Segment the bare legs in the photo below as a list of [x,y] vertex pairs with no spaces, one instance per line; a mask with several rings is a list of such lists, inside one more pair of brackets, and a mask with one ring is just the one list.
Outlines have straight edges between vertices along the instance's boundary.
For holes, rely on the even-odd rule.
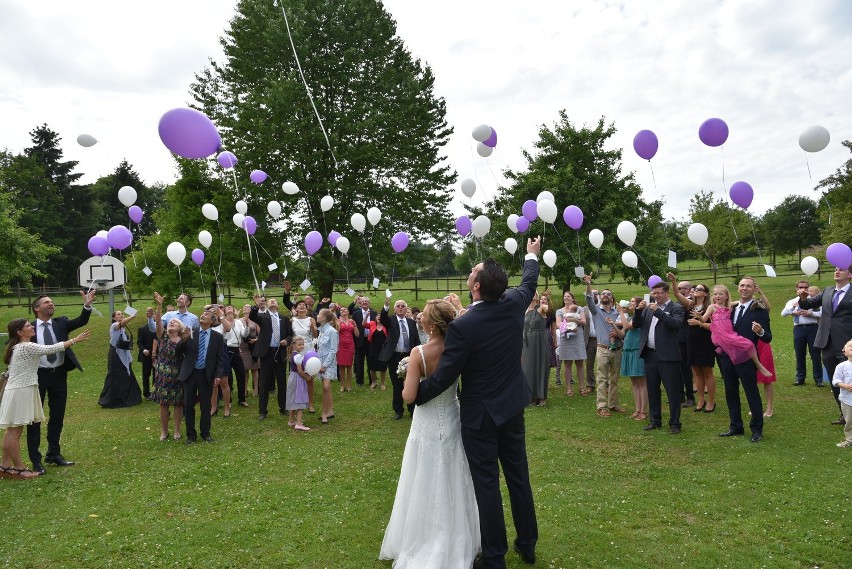
[[308,408],[309,412],[313,413],[315,412],[314,403],[314,381],[313,376],[311,376],[306,380],[308,392]]
[[341,393],[345,391],[352,392],[352,378],[353,366],[340,366],[339,370],[341,375],[340,380],[341,384],[340,389]]
[[763,385],[767,403],[766,410],[764,413],[764,417],[768,418],[773,416],[774,387],[772,383],[767,383]]
[[[169,406],[164,404],[159,404],[160,414],[161,433],[160,440],[164,440],[168,438]],[[174,439],[178,440],[182,437],[180,432],[183,419],[183,406],[174,406]]]
[[635,404],[636,411],[630,416],[637,420],[643,420],[647,418],[648,406],[649,402],[648,401],[647,382],[645,376],[639,376],[635,377],[631,377],[631,383]]
[[705,367],[693,366],[693,380],[696,391],[696,409],[704,408],[708,412],[714,410],[716,405],[716,380],[712,367]]
[[584,385],[584,360],[564,360],[564,374],[566,389],[566,395],[570,396],[574,396],[571,380],[572,376],[571,367],[572,363],[576,364],[577,377],[576,381],[582,395],[587,395],[588,393]]
[[322,407],[321,420],[324,424],[328,422],[328,417],[334,414],[333,411],[333,404],[331,388],[331,379],[322,379]]
[[[220,381],[218,385],[222,392],[222,398],[225,402],[224,409],[224,416],[230,416],[231,412],[231,389],[227,382],[227,378],[223,381]],[[211,415],[215,414],[217,407],[217,403],[218,390],[215,384],[211,398]]]

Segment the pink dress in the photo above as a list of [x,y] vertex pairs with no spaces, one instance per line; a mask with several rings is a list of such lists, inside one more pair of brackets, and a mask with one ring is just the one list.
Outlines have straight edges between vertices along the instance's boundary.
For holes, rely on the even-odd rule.
[[773,353],[771,345],[762,341],[758,341],[757,352],[758,358],[761,363],[771,374],[771,376],[767,377],[759,373],[757,375],[757,382],[760,384],[765,384],[774,383],[777,379]]
[[353,365],[355,348],[354,335],[355,324],[353,320],[340,321],[339,338],[339,343],[337,355],[337,362],[339,366],[347,367]]
[[725,353],[735,365],[743,363],[755,356],[756,352],[755,346],[749,339],[739,335],[733,329],[733,323],[731,317],[731,310],[726,307],[717,306],[711,316],[711,325],[710,329],[712,343],[717,346],[716,352],[720,354]]

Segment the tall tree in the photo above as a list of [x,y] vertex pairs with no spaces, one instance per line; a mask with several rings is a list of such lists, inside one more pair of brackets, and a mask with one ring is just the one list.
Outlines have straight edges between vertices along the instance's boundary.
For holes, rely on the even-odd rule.
[[819,221],[817,215],[817,204],[812,200],[803,196],[788,196],[777,206],[767,211],[763,216],[761,220],[762,233],[768,249],[772,252],[774,262],[776,254],[788,254],[797,253],[800,261],[802,257],[802,249],[819,244],[820,240]]
[[751,227],[748,216],[743,210],[733,208],[722,199],[714,199],[713,192],[701,191],[691,197],[689,210],[692,223],[700,223],[706,226],[708,233],[708,239],[705,245],[701,247],[689,242],[686,246],[702,256],[709,256],[711,263],[715,265],[726,264],[737,252],[742,251],[744,247],[752,247],[747,240],[751,237]]
[[[852,224],[848,222],[852,215],[852,158],[849,158],[834,174],[821,181],[817,187],[822,190],[824,199],[819,202],[818,213],[821,223],[821,233],[822,243],[827,246],[832,243],[837,242],[852,244]],[[852,141],[848,140],[842,142],[843,146],[852,151]]]
[[151,234],[155,229],[151,214],[159,208],[163,201],[163,185],[149,187],[144,184],[139,175],[126,160],[122,160],[111,175],[100,177],[92,186],[92,194],[100,208],[98,220],[98,228],[107,229],[115,225],[127,225],[129,219],[127,209],[118,199],[118,190],[124,186],[129,186],[136,190],[138,198],[136,203],[145,213],[139,227],[141,234]]
[[[239,193],[249,203],[250,213],[264,210],[269,199],[281,199],[290,215],[283,236],[288,250],[300,250],[306,232],[339,230],[350,238],[349,263],[369,272],[367,259],[388,259],[391,254],[390,237],[397,231],[407,231],[413,240],[444,237],[451,227],[445,208],[453,175],[439,153],[452,131],[445,122],[445,102],[434,95],[434,78],[430,68],[412,57],[396,34],[395,23],[378,0],[318,0],[311,2],[292,0],[240,0],[236,14],[222,40],[225,63],[212,62],[197,78],[191,92],[198,106],[219,125],[227,147],[236,153],[240,161],[235,172]],[[330,294],[334,278],[344,276],[339,253],[325,247],[310,260],[310,277],[323,297]],[[365,215],[369,207],[380,207],[384,219],[362,237],[350,229],[350,216],[357,211]],[[260,214],[258,236],[263,243],[275,243],[278,239],[270,219]],[[282,10],[282,5],[316,110],[316,114],[301,79]],[[272,180],[260,188],[247,183],[247,173],[256,168],[267,172]],[[275,188],[288,179],[301,187],[300,195],[288,196]],[[336,202],[332,209],[322,213],[319,200],[329,194]],[[334,156],[330,153],[316,115],[324,124]]]

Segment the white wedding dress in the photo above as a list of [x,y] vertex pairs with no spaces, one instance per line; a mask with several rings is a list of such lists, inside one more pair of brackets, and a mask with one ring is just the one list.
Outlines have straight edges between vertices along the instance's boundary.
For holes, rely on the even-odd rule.
[[[393,569],[470,569],[475,556],[480,550],[480,532],[478,511],[468,464],[462,443],[456,383],[440,395],[427,403],[416,407],[404,453],[394,505],[378,558],[394,560]],[[425,374],[425,358],[418,347]]]

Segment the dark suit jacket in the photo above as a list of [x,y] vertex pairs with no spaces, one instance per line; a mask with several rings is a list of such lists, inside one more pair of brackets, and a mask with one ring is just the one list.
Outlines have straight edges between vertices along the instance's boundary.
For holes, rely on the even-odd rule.
[[524,264],[522,282],[518,288],[507,290],[499,300],[477,304],[449,325],[440,367],[433,375],[420,383],[416,403],[424,404],[446,390],[460,375],[462,386],[460,397],[461,423],[468,428],[479,429],[484,415],[488,414],[498,426],[521,413],[531,400],[530,388],[521,368],[522,337],[525,311],[535,292],[539,271],[538,261],[528,260]]
[[832,303],[835,287],[831,286],[826,288],[819,296],[799,301],[799,307],[807,309],[815,309],[822,308],[822,315],[819,323],[814,346],[821,349],[829,350],[840,359],[845,359],[842,353],[843,345],[852,338],[852,286],[847,290],[836,311],[832,309]]
[[[69,340],[69,332],[86,325],[90,319],[91,309],[88,310],[84,307],[78,317],[74,319],[69,319],[63,316],[57,317],[53,316],[51,328],[56,342],[63,342]],[[65,354],[64,367],[68,372],[75,368],[84,371],[71,348],[67,348],[64,352]],[[34,327],[38,327],[38,320],[32,320],[31,323]],[[37,343],[37,334],[30,340]]]
[[[759,339],[766,343],[771,343],[772,337],[770,326],[769,312],[765,309],[759,308],[756,302],[753,302],[736,324],[733,325],[733,329],[741,336],[748,338],[757,347],[758,336],[752,329],[752,323],[756,322],[760,324],[764,331],[764,335]],[[739,306],[738,301],[732,305],[731,312],[732,321]]]
[[639,352],[642,356],[647,346],[648,336],[653,317],[657,316],[658,320],[655,330],[655,349],[658,360],[666,362],[681,362],[681,354],[678,342],[678,333],[683,325],[685,309],[676,299],[671,299],[664,310],[658,307],[654,312],[649,309],[637,310],[633,322],[634,326],[641,329]]
[[147,324],[139,328],[137,336],[137,345],[139,349],[138,352],[137,361],[141,362],[147,357],[143,355],[143,350],[149,350],[149,357],[153,347],[153,343],[155,339],[155,333],[150,330]]
[[[210,383],[217,377],[223,377],[227,375],[225,364],[225,344],[224,337],[217,331],[208,328],[210,336],[208,342],[205,364],[205,376]],[[177,353],[183,356],[179,376],[180,382],[186,382],[193,373],[198,353],[198,331],[195,336],[178,344]]]
[[[349,307],[350,317],[358,328],[359,334],[355,339],[355,344],[356,348],[362,348],[365,346],[366,338],[366,333],[363,321],[363,313],[361,307],[355,307],[353,302]],[[369,308],[370,320],[371,322],[375,322],[377,318],[375,310]]]
[[[387,330],[387,339],[379,356],[379,361],[388,362],[391,358],[396,349],[400,336],[400,326],[398,318],[396,314],[390,315],[384,306],[379,316],[380,320]],[[408,328],[409,338],[408,344],[409,350],[416,346],[420,345],[419,332],[418,334],[416,323],[412,318],[406,318],[406,323]]]
[[[258,358],[264,358],[270,348],[270,343],[272,339],[272,321],[273,313],[268,311],[260,313],[255,305],[251,310],[248,318],[259,326],[258,339],[253,348],[253,357]],[[293,333],[291,320],[288,317],[282,316],[279,311],[276,315],[279,319],[280,340],[287,340],[288,347],[292,343]],[[285,356],[282,360],[286,360]]]

